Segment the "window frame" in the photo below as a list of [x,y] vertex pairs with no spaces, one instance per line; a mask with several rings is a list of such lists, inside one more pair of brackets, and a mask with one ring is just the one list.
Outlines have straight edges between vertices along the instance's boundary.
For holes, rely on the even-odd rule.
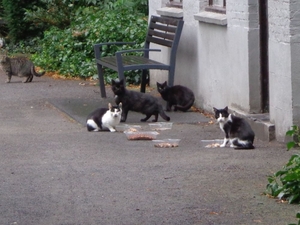
[[180,0],[180,2],[176,2],[173,0],[169,0],[166,4],[167,7],[182,8],[183,8],[182,5],[182,1],[184,0]]
[[205,11],[218,13],[225,14],[226,14],[226,0],[223,0],[223,4],[222,5],[224,6],[220,6],[214,5],[214,0],[210,0],[208,1],[208,5],[209,6],[205,7]]

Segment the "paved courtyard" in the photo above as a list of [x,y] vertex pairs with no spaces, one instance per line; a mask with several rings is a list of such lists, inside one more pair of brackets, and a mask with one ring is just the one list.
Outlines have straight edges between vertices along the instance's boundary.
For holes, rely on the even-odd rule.
[[[106,107],[108,102],[113,102],[113,97],[108,87],[108,98],[100,99],[99,88],[87,81],[54,79],[46,76],[40,78],[34,77],[32,83],[22,84],[20,78],[13,77],[10,84],[5,83],[6,77],[0,72],[1,105],[0,150],[0,224],[7,225],[130,225],[157,225],[161,224],[180,225],[200,224],[205,225],[253,224],[280,225],[296,222],[295,216],[300,206],[280,203],[263,195],[267,181],[267,176],[281,168],[295,151],[287,152],[284,144],[255,140],[256,150],[238,151],[228,148],[206,148],[200,140],[221,139],[223,135],[218,126],[212,122],[210,118],[198,112],[172,112],[168,114],[174,124],[172,130],[160,131],[159,138],[181,138],[180,146],[176,148],[154,148],[151,141],[128,141],[122,132],[87,132],[84,124],[86,115],[96,107]],[[143,115],[129,111],[129,117],[126,123],[142,125],[143,129],[148,129],[148,123],[139,123]]]

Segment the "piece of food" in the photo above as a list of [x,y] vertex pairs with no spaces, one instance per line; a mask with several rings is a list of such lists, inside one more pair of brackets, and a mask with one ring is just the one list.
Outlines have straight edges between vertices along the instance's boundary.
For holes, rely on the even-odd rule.
[[214,143],[212,144],[206,145],[205,148],[213,148],[220,147],[220,144],[218,143]]

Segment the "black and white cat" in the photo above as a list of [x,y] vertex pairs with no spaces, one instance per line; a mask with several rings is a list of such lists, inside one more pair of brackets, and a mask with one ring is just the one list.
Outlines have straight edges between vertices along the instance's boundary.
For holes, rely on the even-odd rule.
[[162,98],[166,101],[167,101],[167,106],[166,110],[170,112],[173,105],[174,107],[174,111],[175,111],[179,110],[184,112],[190,109],[194,103],[195,99],[194,93],[188,88],[184,86],[178,85],[171,86],[171,87],[167,85],[167,81],[163,82],[165,83],[158,83],[157,81],[157,91],[160,93]]
[[225,134],[224,142],[219,146],[221,147],[225,147],[228,142],[230,143],[230,147],[232,147],[236,149],[254,149],[253,143],[254,141],[255,135],[251,127],[248,122],[244,119],[233,115],[228,112],[228,108],[227,106],[223,109],[219,109],[213,108],[213,109],[215,113],[215,117],[221,129]]
[[99,108],[94,111],[88,115],[86,125],[87,123],[87,130],[90,131],[94,131],[107,130],[107,128],[110,132],[114,132],[116,131],[115,127],[120,123],[122,111],[122,103],[120,103],[116,106],[112,106],[110,102],[107,108]]
[[117,104],[121,102],[123,110],[122,111],[122,115],[121,122],[125,122],[127,118],[128,113],[130,110],[133,111],[139,112],[146,115],[147,116],[143,119],[140,120],[143,122],[147,121],[152,115],[156,116],[154,120],[151,121],[156,122],[157,122],[158,118],[158,113],[164,120],[169,121],[170,119],[165,113],[162,106],[158,101],[159,100],[151,95],[135,91],[127,90],[125,87],[125,82],[123,78],[122,80],[118,81],[112,80],[112,90],[115,95],[115,99],[116,103]]

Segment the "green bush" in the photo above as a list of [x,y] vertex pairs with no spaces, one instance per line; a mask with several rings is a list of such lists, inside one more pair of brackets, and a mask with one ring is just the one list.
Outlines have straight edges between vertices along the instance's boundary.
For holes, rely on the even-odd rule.
[[[273,175],[268,177],[267,191],[266,192],[270,195],[278,198],[287,200],[290,203],[295,203],[300,204],[300,154],[293,154],[287,164],[280,170]],[[286,133],[287,136],[290,136],[294,139],[286,144],[289,151],[292,148],[298,148],[300,145],[299,141],[300,137],[299,126],[292,126],[292,128],[288,131]]]
[[[40,42],[41,51],[32,56],[32,60],[38,65],[49,71],[57,71],[62,75],[85,78],[97,75],[93,46],[94,44],[104,42],[131,41],[137,42],[135,46],[130,46],[136,48],[142,48],[147,29],[147,19],[143,14],[135,13],[129,8],[121,8],[118,10],[108,11],[102,10],[96,7],[81,7],[76,11],[70,27],[63,30],[53,27],[44,33],[44,37]],[[129,46],[115,47],[104,49],[103,55],[113,54],[116,50],[127,49]],[[130,73],[131,83],[138,82],[137,77],[137,73]],[[106,81],[110,82],[111,77],[106,75]],[[105,74],[112,74],[112,71]]]
[[[273,175],[268,177],[268,183],[266,189],[266,193],[274,197],[281,199],[287,200],[291,205],[292,203],[299,204],[300,202],[300,154],[293,154],[287,164],[280,170]],[[286,133],[287,136],[292,136],[292,141],[287,142],[287,150],[294,148],[299,149],[300,143],[300,131],[299,126],[294,125]],[[295,218],[299,219],[297,224],[288,224],[291,225],[300,225],[300,213],[297,213]]]
[[8,34],[9,40],[15,43],[28,37],[36,36],[40,34],[40,28],[36,27],[35,24],[24,20],[25,13],[26,9],[30,9],[35,6],[37,5],[41,5],[39,0],[2,0],[2,4],[1,11],[4,20],[7,25],[8,30]]

